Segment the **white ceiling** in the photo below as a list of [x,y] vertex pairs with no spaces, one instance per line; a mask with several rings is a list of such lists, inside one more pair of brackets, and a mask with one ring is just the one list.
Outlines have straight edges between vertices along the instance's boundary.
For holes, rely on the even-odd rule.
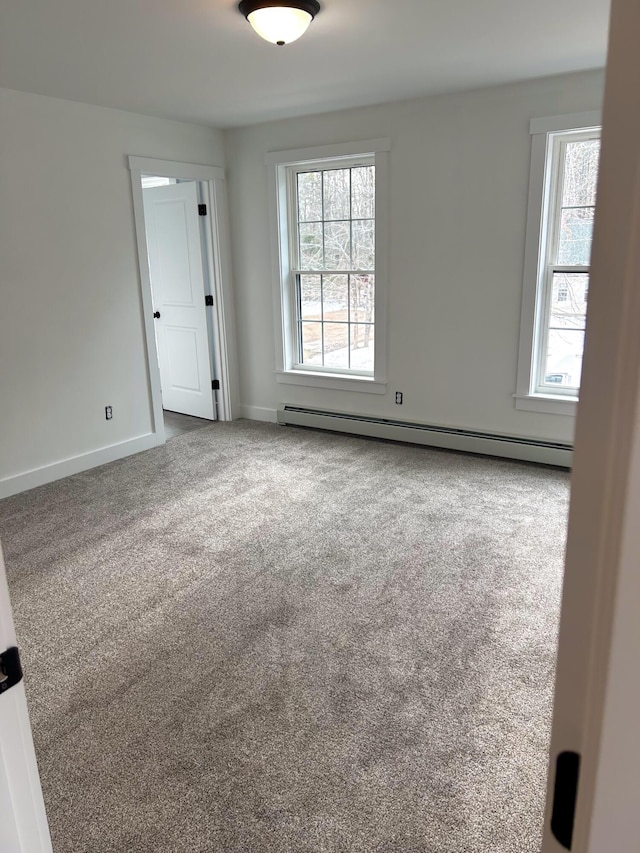
[[464,89],[603,66],[605,61],[608,0],[322,0],[322,11],[300,41],[281,48],[260,40],[237,10],[236,0],[0,0],[0,86],[221,127],[229,127],[272,119]]

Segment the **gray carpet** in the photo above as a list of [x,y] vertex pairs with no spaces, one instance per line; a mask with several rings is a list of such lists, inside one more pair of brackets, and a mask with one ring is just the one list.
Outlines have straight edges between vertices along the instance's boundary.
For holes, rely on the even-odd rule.
[[199,853],[311,853],[349,851],[356,853],[535,853],[539,851],[568,488],[565,471],[244,421],[198,429],[159,448],[0,502],[0,520],[41,776],[56,853]]

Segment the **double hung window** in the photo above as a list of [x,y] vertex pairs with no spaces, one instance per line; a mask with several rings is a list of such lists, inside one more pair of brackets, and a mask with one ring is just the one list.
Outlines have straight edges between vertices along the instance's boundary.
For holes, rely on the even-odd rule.
[[[533,198],[530,202],[522,318],[518,397],[522,399],[548,398],[559,402],[577,400],[580,386],[588,294],[590,263],[600,146],[600,128],[594,127],[562,128],[539,133],[533,144],[531,177]],[[550,411],[562,411],[551,403]]]
[[[362,153],[357,152],[357,145],[341,146],[269,155],[267,161],[275,165],[275,192],[277,203],[277,282],[281,310],[277,328],[278,352],[278,372],[282,381],[313,384],[322,378],[326,387],[332,387],[329,380],[358,380],[371,386],[383,383],[384,361],[384,277],[385,253],[384,203],[386,163],[380,161],[386,147],[385,140],[374,140],[374,145],[363,143]],[[385,390],[369,387],[358,388],[351,384],[352,390]]]
[[292,167],[291,178],[295,224],[295,236],[292,247],[292,272],[295,282],[295,320],[297,328],[297,360],[294,367],[355,372],[373,376],[375,337],[375,167],[372,159],[367,158],[325,168]]
[[549,205],[549,224],[544,262],[541,266],[541,309],[543,317],[540,332],[540,356],[535,383],[536,390],[545,393],[560,391],[577,395],[580,385],[589,278],[589,271],[600,143],[599,131],[592,131],[551,135],[549,153],[553,175]]

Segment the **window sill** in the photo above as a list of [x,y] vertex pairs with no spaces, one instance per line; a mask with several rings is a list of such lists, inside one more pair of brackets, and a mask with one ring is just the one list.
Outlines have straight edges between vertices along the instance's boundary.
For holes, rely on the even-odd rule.
[[514,394],[515,402],[515,406],[517,410],[550,414],[570,416],[575,416],[577,412],[578,399],[574,397],[564,397],[560,395],[544,395],[540,394],[530,395],[526,395]]
[[358,376],[345,376],[329,373],[290,370],[288,371],[276,371],[276,380],[280,383],[319,388],[376,394],[386,394],[386,382],[377,381],[373,378]]

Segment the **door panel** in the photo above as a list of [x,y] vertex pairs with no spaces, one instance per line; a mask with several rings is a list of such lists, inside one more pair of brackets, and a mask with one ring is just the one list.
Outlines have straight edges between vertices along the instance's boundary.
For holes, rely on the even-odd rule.
[[200,387],[200,378],[198,368],[197,339],[197,329],[181,328],[164,326],[165,348],[168,364],[169,385],[172,389],[190,391],[197,391]]
[[[33,744],[23,680],[0,694],[0,850],[4,853],[51,853],[52,849]],[[15,646],[16,641],[1,548],[0,549],[0,652]]]
[[205,302],[205,291],[196,182],[143,189],[145,220],[154,311],[161,314],[155,321],[157,347],[161,380],[163,409],[215,420],[215,408],[211,379],[211,350],[208,332]]
[[[196,254],[199,250],[199,244],[194,247],[189,245],[189,235],[187,225],[189,215],[188,200],[180,198],[167,200],[156,200],[154,204],[155,227],[157,240],[156,244],[158,281],[160,290],[160,300],[165,304],[192,305],[194,301],[191,283],[194,272],[201,275],[201,270],[191,270],[190,253]],[[185,186],[196,186],[189,184]]]

